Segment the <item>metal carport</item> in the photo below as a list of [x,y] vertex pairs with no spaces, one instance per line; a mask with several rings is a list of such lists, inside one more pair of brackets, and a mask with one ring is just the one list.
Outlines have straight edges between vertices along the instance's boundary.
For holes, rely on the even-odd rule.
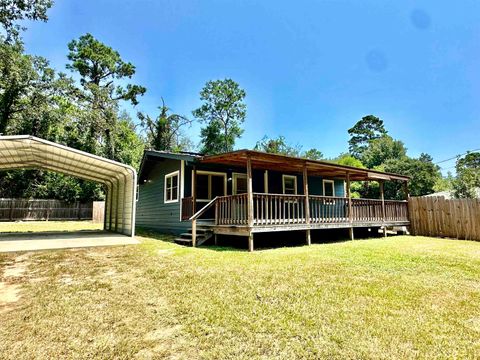
[[137,175],[135,170],[130,166],[62,145],[32,136],[24,135],[16,135],[14,136],[0,136],[0,171],[14,169],[44,169],[69,175],[83,179],[97,182],[105,185],[107,189],[104,229],[134,237],[135,225],[135,202]]

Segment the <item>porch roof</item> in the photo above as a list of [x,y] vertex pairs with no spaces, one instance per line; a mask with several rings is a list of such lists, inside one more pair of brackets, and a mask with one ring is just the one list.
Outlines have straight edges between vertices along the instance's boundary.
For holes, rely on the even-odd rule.
[[391,180],[408,181],[411,177],[402,175],[377,171],[369,169],[364,169],[350,166],[340,165],[327,161],[311,160],[303,158],[267,153],[251,150],[244,149],[221,154],[199,157],[197,162],[207,164],[219,164],[244,167],[249,157],[253,168],[289,172],[296,172],[301,173],[305,165],[310,176],[311,175],[322,176],[336,178],[345,179],[348,172],[351,180],[357,180],[361,181],[366,180]]

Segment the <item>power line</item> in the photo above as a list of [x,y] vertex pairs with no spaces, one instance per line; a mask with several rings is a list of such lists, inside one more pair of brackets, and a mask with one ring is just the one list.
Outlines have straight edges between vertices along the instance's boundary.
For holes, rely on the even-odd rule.
[[480,147],[479,149],[469,150],[462,154],[460,154],[450,158],[436,162],[435,164],[438,164],[449,161],[456,159],[459,157],[473,152],[480,151]]

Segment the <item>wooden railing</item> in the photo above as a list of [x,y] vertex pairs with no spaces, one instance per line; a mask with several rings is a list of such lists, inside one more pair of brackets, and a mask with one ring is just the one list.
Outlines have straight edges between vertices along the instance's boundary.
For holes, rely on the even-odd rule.
[[[345,197],[312,196],[308,197],[310,216],[309,221],[306,219],[305,195],[294,195],[253,193],[253,226],[270,225],[282,225],[332,223],[376,223],[401,221],[402,222],[408,221],[408,212],[407,201],[384,200],[384,207],[381,200],[373,199],[351,199],[351,215],[349,211],[349,199]],[[248,194],[234,195],[217,197],[193,215],[194,206],[192,197],[182,199],[182,220],[196,220],[211,207],[215,206],[215,225],[248,225]]]
[[193,197],[186,197],[181,199],[181,217],[182,221],[186,221],[190,219],[194,214],[195,212],[195,208],[193,200]]
[[408,207],[408,203],[409,202],[405,201],[385,200],[385,221],[409,221]]
[[353,222],[359,222],[363,223],[372,222],[382,222],[383,218],[382,201],[374,199],[358,199],[352,198],[352,214],[351,218]]
[[340,197],[312,196],[309,196],[310,218],[310,223],[341,223],[349,221],[348,214],[348,198]]
[[295,224],[302,224],[306,223],[305,208],[305,195],[299,195],[268,194],[258,193],[254,193],[253,196],[254,218],[254,225]]
[[215,209],[215,217],[217,225],[244,225],[248,224],[247,204],[248,198],[246,193],[244,194],[235,195],[229,196],[224,196],[218,197],[216,202]]

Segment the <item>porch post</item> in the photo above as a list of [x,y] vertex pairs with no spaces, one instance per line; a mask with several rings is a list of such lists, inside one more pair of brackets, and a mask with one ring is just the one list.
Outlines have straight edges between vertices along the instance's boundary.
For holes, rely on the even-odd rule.
[[303,182],[305,201],[305,219],[307,226],[306,235],[306,239],[307,245],[311,245],[311,240],[310,219],[309,198],[308,177],[308,173],[306,164],[304,164],[303,171]]
[[382,180],[379,181],[380,189],[380,194],[382,210],[383,233],[386,238],[387,235],[385,223],[385,209],[384,190],[384,181]]
[[354,240],[353,224],[352,203],[351,195],[350,182],[350,173],[348,170],[346,173],[346,189],[348,201],[348,218],[350,225],[349,231],[349,235],[351,240]]
[[250,155],[247,158],[247,196],[248,200],[247,205],[248,225],[249,229],[249,235],[248,239],[249,251],[253,251],[253,235],[252,230],[254,222],[254,216],[253,193],[252,170]]
[[197,174],[197,170],[195,164],[193,167],[193,171],[192,188],[192,192],[193,210],[193,214],[197,213],[196,212],[196,190]]
[[[195,164],[193,168],[192,190],[192,200],[193,214],[197,213],[196,212],[196,182],[197,172]],[[196,219],[192,221],[192,247],[196,247]]]

